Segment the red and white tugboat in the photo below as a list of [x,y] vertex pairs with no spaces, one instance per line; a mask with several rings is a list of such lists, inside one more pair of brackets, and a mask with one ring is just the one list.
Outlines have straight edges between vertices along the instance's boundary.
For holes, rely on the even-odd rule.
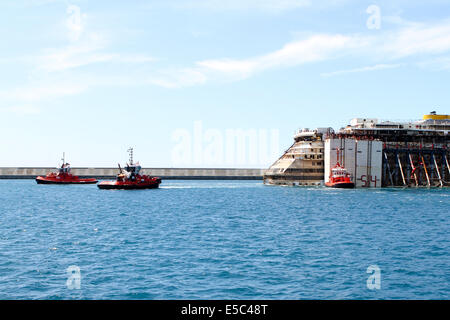
[[158,188],[161,182],[161,178],[140,174],[141,167],[139,162],[135,163],[133,161],[133,148],[128,149],[130,156],[129,164],[126,165],[125,169],[122,169],[119,163],[119,173],[115,181],[104,181],[100,182],[97,186],[101,189],[145,189]]
[[71,171],[70,164],[65,162],[65,155],[63,152],[62,164],[57,173],[53,172],[48,173],[45,177],[39,176],[35,179],[38,184],[94,184],[98,182],[95,178],[80,178],[77,176],[71,174],[70,171]]
[[354,182],[351,179],[351,177],[346,168],[340,165],[339,160],[339,148],[337,148],[337,160],[336,165],[332,168],[330,174],[329,181],[324,184],[328,187],[341,188],[354,188],[355,186]]

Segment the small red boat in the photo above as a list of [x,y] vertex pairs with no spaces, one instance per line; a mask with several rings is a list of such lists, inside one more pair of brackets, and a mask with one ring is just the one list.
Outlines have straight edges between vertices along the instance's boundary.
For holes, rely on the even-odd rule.
[[354,188],[355,186],[354,182],[351,179],[351,177],[346,168],[340,165],[339,160],[339,149],[337,149],[337,161],[336,165],[332,168],[330,174],[329,181],[324,184],[328,187],[339,188]]
[[161,182],[160,178],[147,175],[141,175],[140,171],[142,168],[139,163],[140,162],[134,163],[133,160],[133,149],[131,148],[129,149],[130,157],[130,164],[126,165],[125,169],[122,169],[119,163],[119,173],[115,181],[104,181],[100,182],[97,186],[101,189],[147,189],[158,188]]
[[38,184],[94,184],[98,182],[95,178],[80,178],[77,176],[71,174],[70,171],[71,171],[70,164],[65,162],[64,155],[63,153],[63,162],[57,173],[53,172],[48,173],[45,177],[39,176],[35,179]]

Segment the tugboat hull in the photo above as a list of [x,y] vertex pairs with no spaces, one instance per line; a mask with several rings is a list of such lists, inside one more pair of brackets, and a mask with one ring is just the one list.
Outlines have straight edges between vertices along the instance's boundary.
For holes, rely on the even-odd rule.
[[151,189],[158,188],[161,182],[161,179],[155,179],[154,181],[148,182],[132,182],[128,181],[124,182],[118,181],[106,181],[100,182],[97,186],[101,189],[120,189],[124,190],[143,189]]
[[98,182],[97,180],[92,178],[84,179],[64,179],[50,178],[39,176],[35,179],[38,184],[95,184]]
[[327,182],[326,184],[325,182],[325,186],[329,187],[338,188],[354,188],[355,186],[356,185],[352,182],[333,183],[331,183]]

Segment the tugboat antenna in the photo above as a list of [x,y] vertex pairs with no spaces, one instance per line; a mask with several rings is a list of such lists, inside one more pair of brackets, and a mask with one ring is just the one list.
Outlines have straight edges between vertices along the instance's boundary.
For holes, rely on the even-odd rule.
[[339,164],[340,166],[340,162],[339,159],[340,161],[339,156],[340,156],[339,153],[340,149],[338,146],[336,149],[337,155],[337,159],[336,164]]
[[130,160],[129,158],[130,164],[131,165],[133,165],[134,161],[133,163],[133,149],[131,146],[127,151],[129,152]]

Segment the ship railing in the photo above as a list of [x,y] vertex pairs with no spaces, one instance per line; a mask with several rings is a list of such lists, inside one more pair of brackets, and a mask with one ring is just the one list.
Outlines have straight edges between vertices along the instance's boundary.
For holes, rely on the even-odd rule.
[[425,143],[417,142],[385,142],[384,145],[384,149],[438,149],[445,148],[447,144],[443,143],[437,143],[423,142]]
[[318,152],[310,151],[295,149],[299,151],[293,152],[289,152],[285,154],[290,155],[313,155],[322,154],[323,152],[316,151]]
[[404,124],[411,123],[415,123],[423,120],[421,119],[379,119],[378,123],[376,124],[383,124],[383,122],[387,123]]

